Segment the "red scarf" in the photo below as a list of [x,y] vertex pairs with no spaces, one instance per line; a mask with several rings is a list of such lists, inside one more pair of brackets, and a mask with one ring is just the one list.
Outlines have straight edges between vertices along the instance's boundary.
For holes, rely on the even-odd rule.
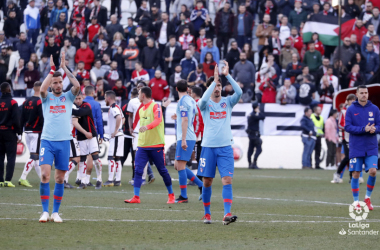
[[266,5],[265,14],[270,14],[272,10],[270,9],[273,7],[267,7]]
[[79,26],[76,21],[73,22],[71,27],[74,28],[76,28],[77,32],[77,35],[79,39],[83,39],[86,28],[85,22],[82,18],[82,20],[79,24]]
[[94,7],[91,12],[89,20],[92,20],[92,17],[95,16],[97,17],[99,13],[101,6],[97,6],[99,7]]
[[357,80],[357,73],[351,73],[350,77],[349,88],[350,88],[354,87],[355,83]]

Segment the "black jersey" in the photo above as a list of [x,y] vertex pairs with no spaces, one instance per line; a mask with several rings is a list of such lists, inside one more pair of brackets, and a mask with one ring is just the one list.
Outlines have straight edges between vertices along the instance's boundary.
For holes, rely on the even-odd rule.
[[[77,109],[73,109],[72,114],[73,116],[78,117],[78,122],[82,127],[82,128],[88,132],[91,132],[93,137],[97,137],[97,132],[94,123],[91,106],[88,102],[83,102],[81,106]],[[85,140],[88,138],[78,130],[77,131],[77,140],[80,141]]]
[[24,102],[22,106],[21,125],[25,128],[24,131],[34,132],[37,133],[41,133],[42,131],[44,119],[43,116],[42,106],[42,102],[40,98],[35,96],[34,96],[27,98]]

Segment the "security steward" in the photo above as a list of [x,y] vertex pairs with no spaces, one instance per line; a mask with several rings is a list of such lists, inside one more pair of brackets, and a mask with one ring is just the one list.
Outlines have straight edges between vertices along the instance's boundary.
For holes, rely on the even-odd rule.
[[[1,91],[2,95],[0,98],[0,187],[15,187],[11,182],[13,175],[15,166],[17,147],[17,143],[21,142],[22,129],[20,123],[20,115],[17,100],[12,99],[11,92],[11,87],[9,83],[4,82],[0,86]],[[5,153],[7,156],[7,161],[5,181],[4,180],[4,167]]]
[[[265,119],[265,115],[261,112],[260,113],[260,108],[257,103],[253,103],[252,106],[253,108],[253,112],[247,117],[248,123],[248,127],[246,131],[248,135],[249,139],[248,158],[249,169],[259,169],[257,165],[257,160],[262,151],[262,141],[260,137],[259,125],[259,121]],[[253,164],[252,161],[252,155],[255,149],[256,147]]]
[[322,170],[324,169],[320,167],[320,158],[322,146],[321,144],[321,140],[324,135],[324,120],[322,116],[321,115],[322,110],[320,106],[315,106],[314,108],[314,112],[311,116],[310,118],[311,118],[314,124],[316,131],[316,142],[314,150],[315,162],[315,169],[319,169]]

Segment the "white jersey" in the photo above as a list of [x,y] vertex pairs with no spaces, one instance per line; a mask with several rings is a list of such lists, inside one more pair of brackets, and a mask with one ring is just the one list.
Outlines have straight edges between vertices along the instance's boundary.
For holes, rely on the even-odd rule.
[[[122,119],[124,116],[122,112],[120,107],[115,103],[111,105],[109,110],[108,113],[108,119],[109,135],[110,135],[115,132],[116,120],[116,118],[119,114]],[[119,136],[124,134],[123,133],[122,127],[123,125],[122,120],[115,136]]]
[[[75,129],[71,118],[70,120],[70,130],[72,134],[72,135],[75,139]],[[73,105],[72,109],[75,110],[79,109],[77,108],[76,105]],[[76,116],[72,115],[72,118],[77,118]]]
[[[133,124],[135,123],[136,115],[141,105],[141,103],[137,96],[136,98],[131,99],[128,104],[127,109],[127,110],[129,113],[133,113]],[[135,128],[134,127],[134,132],[137,133],[139,132],[140,124],[139,118],[138,116],[138,121]]]

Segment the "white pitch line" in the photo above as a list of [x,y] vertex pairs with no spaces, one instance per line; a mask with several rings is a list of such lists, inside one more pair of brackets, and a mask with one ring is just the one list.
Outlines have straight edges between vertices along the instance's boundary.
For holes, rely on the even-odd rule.
[[315,177],[292,177],[276,176],[272,176],[260,175],[256,175],[252,174],[252,175],[249,176],[252,177],[264,178],[279,179],[294,179],[311,180],[324,180],[323,178]]
[[[78,221],[99,222],[161,222],[167,222],[171,223],[176,222],[193,222],[202,223],[202,220],[140,220],[122,219],[118,220],[112,219],[62,219],[65,221]],[[338,223],[350,223],[354,222],[352,220],[336,221],[294,221],[282,220],[260,221],[249,221],[239,220],[236,222],[241,223]],[[24,218],[0,218],[0,220],[22,220],[37,221],[37,217],[36,219]],[[366,222],[380,222],[380,220],[366,220]],[[213,222],[221,222],[223,221],[217,220],[213,220]]]

